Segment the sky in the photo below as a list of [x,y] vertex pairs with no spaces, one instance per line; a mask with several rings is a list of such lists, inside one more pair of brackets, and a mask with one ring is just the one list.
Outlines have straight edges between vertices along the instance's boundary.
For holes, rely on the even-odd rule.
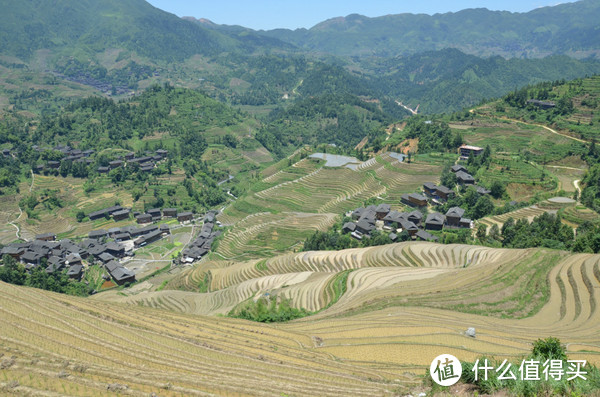
[[208,19],[217,24],[239,25],[257,30],[262,29],[266,30],[278,28],[309,28],[320,22],[334,17],[345,16],[355,13],[371,17],[393,14],[408,13],[423,13],[431,15],[437,13],[454,12],[469,8],[487,8],[491,10],[504,10],[514,12],[527,12],[539,7],[556,5],[562,2],[573,2],[568,0],[504,0],[500,1],[468,0],[308,0],[294,0],[146,0],[155,7],[179,16],[189,16]]

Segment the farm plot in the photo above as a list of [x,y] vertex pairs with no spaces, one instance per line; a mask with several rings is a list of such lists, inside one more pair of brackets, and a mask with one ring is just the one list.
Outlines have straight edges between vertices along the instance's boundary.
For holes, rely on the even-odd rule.
[[227,231],[218,246],[216,252],[222,259],[230,259],[235,258],[239,260],[245,258],[272,256],[277,253],[282,253],[303,242],[309,234],[316,230],[326,230],[335,222],[336,214],[282,213],[259,213],[247,217],[235,225],[231,230]]
[[560,198],[555,198],[541,202],[538,204],[523,208],[500,215],[490,216],[482,218],[478,222],[487,226],[488,232],[490,227],[496,224],[500,228],[509,218],[513,218],[515,221],[521,219],[526,219],[530,222],[536,217],[547,212],[557,214],[559,210],[564,209],[561,213],[568,210],[567,214],[575,215],[574,210],[569,210],[571,207],[575,207],[575,201],[573,200]]
[[422,188],[422,184],[426,182],[439,183],[440,167],[427,164],[414,164],[400,163],[395,159],[386,154],[376,158],[380,167],[373,169],[376,176],[386,188],[386,199],[399,202],[402,194],[418,191]]
[[[352,362],[379,368],[400,366],[424,370],[439,351],[451,351],[461,359],[472,360],[483,355],[505,358],[516,358],[530,351],[532,341],[553,335],[566,342],[570,359],[585,359],[593,363],[600,363],[600,337],[596,332],[600,319],[596,304],[600,298],[600,255],[583,254],[569,255],[555,251],[529,250],[498,250],[507,252],[502,261],[485,261],[479,265],[440,273],[429,278],[404,278],[395,283],[378,274],[376,269],[364,269],[351,273],[348,279],[348,292],[332,307],[313,316],[284,325],[282,329],[308,333],[320,339],[320,349]],[[360,279],[380,284],[380,288],[355,288]],[[464,334],[468,326],[476,328],[477,338],[471,338]],[[439,269],[416,269],[434,271]]]
[[387,394],[400,384],[391,373],[337,362],[328,355],[306,347],[311,345],[310,336],[278,330],[274,327],[250,324],[240,320],[183,316],[168,311],[106,303],[54,294],[0,283],[0,291],[3,297],[0,309],[3,320],[0,324],[0,352],[7,358],[0,370],[0,385],[17,394],[64,395],[113,395],[117,392],[138,395],[192,395],[305,394],[329,396],[346,395],[366,396]]
[[369,198],[381,193],[385,190],[371,174],[359,173],[346,168],[322,168],[291,182],[285,182],[257,193],[248,199],[250,203],[264,207],[271,208],[276,211],[286,211],[315,212],[319,213],[328,212],[338,213],[351,208]]
[[384,195],[393,200],[399,200],[400,194],[419,190],[424,181],[439,181],[440,166],[423,163],[401,163],[386,153],[361,164],[356,170],[345,168],[323,168],[313,160],[305,159],[271,174],[254,187],[254,193],[242,198],[226,209],[225,213],[218,218],[225,224],[233,224],[249,215],[259,212],[290,212],[339,213],[361,206],[368,198]]

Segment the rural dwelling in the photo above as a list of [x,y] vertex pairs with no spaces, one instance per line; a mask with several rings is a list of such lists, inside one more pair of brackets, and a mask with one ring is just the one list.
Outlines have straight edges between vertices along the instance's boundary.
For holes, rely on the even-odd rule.
[[465,210],[459,207],[452,207],[447,211],[446,216],[446,223],[448,226],[455,227],[459,227],[460,225],[460,221],[464,214]]
[[427,206],[427,198],[424,196],[420,194],[416,193],[411,193],[409,194],[405,194],[401,196],[401,201],[408,205],[422,207]]
[[425,222],[425,229],[428,230],[441,230],[443,229],[444,221],[444,215],[441,215],[443,214],[436,212],[435,212],[428,214],[428,215]]
[[125,268],[119,263],[115,261],[111,261],[105,264],[106,269],[113,279],[117,285],[122,285],[129,282],[135,282],[135,274],[129,270]]
[[141,224],[148,223],[152,222],[152,216],[149,214],[141,214],[135,217],[138,224]]
[[393,223],[399,224],[402,219],[404,219],[403,215],[406,216],[406,213],[401,213],[397,211],[393,210],[395,211],[390,211],[383,219],[385,227],[386,226],[391,227],[395,224]]
[[454,196],[455,192],[447,187],[445,186],[441,185],[436,187],[435,196],[437,198],[445,201]]
[[124,256],[125,252],[125,248],[120,244],[116,242],[110,242],[106,244],[106,249],[109,254],[114,256],[115,257],[120,257]]
[[343,233],[351,233],[355,231],[356,229],[356,224],[352,222],[347,222],[343,225],[342,232]]
[[434,183],[430,182],[427,182],[423,184],[423,188],[425,195],[431,196],[435,196],[437,187]]
[[82,264],[82,260],[79,254],[72,253],[66,256],[66,263],[69,265],[78,265]]
[[438,241],[438,237],[431,234],[423,230],[420,230],[416,235],[417,240],[427,241],[432,242],[434,242]]
[[406,219],[414,223],[415,225],[419,225],[421,222],[423,218],[423,214],[418,210],[414,210],[406,215]]
[[152,232],[144,235],[143,235],[134,241],[134,246],[137,247],[141,247],[145,245],[153,242],[161,238],[162,238],[163,234],[160,230],[156,230]]
[[110,238],[114,238],[115,235],[121,232],[119,227],[108,228],[108,235]]
[[406,231],[411,237],[415,235],[418,231],[419,230],[417,226],[412,222],[407,220],[402,219],[400,222],[400,226],[402,229],[402,231]]
[[375,230],[375,224],[370,222],[366,219],[362,219],[357,222],[355,231],[358,231],[363,234],[368,234],[372,231]]
[[359,207],[353,211],[351,215],[352,219],[357,220],[362,216],[362,214],[365,210],[365,208],[363,207]]
[[460,171],[456,173],[457,182],[460,184],[467,185],[471,185],[475,183],[473,176],[465,172],[461,171]]
[[127,241],[131,239],[131,235],[127,232],[123,232],[115,235],[114,238],[116,242]]
[[464,228],[471,228],[473,227],[473,223],[471,219],[467,218],[461,218],[459,222],[459,227]]
[[43,233],[45,234],[40,234],[36,235],[35,240],[48,241],[55,241],[56,239],[56,234],[54,233]]
[[381,204],[377,206],[375,210],[377,219],[380,220],[381,220],[390,212],[390,208],[391,209],[389,204]]
[[491,191],[481,186],[476,186],[476,190],[478,194],[482,195],[486,195],[491,193]]
[[193,213],[188,211],[189,212],[182,212],[177,214],[177,220],[180,222],[190,221],[193,220]]
[[95,211],[88,214],[89,219],[92,220],[99,219],[103,217],[107,217],[111,215],[116,212],[123,210],[124,208],[119,205],[118,205],[110,207],[106,208],[105,208],[101,210]]
[[98,240],[103,238],[107,236],[108,234],[107,230],[103,229],[98,229],[100,230],[96,230],[89,232],[88,236],[90,239],[94,239]]
[[115,259],[115,257],[107,252],[104,252],[99,255],[98,254],[98,259],[104,263],[106,263],[110,261]]
[[162,211],[164,217],[176,217],[177,215],[177,209],[175,208],[163,208]]
[[170,227],[166,224],[161,224],[159,228],[160,232],[164,235],[166,235],[170,234]]
[[122,160],[116,160],[114,161],[110,161],[109,164],[110,169],[112,169],[120,167],[124,164]]
[[76,280],[80,280],[82,276],[83,272],[83,266],[81,265],[72,265],[74,266],[70,266],[69,270],[67,271],[67,275],[71,278]]
[[460,147],[459,148],[459,152],[461,159],[468,159],[471,155],[476,156],[483,154],[484,148],[464,144]]
[[51,264],[49,260],[49,263],[46,269],[46,273],[50,274],[55,272],[60,271],[66,266],[65,262],[52,263]]
[[130,209],[122,209],[124,210],[117,211],[112,214],[113,219],[116,221],[124,220],[129,218],[130,211],[128,210]]
[[108,168],[110,167],[101,166],[97,168],[97,172],[100,173],[108,173],[110,169]]
[[544,101],[533,99],[531,99],[527,101],[527,104],[531,104],[541,108],[544,109],[550,109],[555,107],[557,105],[553,102],[549,101]]
[[152,221],[156,221],[161,219],[162,218],[162,214],[160,209],[159,208],[155,208],[147,211],[147,214],[151,215],[152,219]]
[[6,255],[10,255],[11,256],[17,260],[20,260],[22,256],[25,252],[26,251],[25,247],[22,247],[10,245],[2,248],[1,253],[2,256]]
[[468,173],[468,170],[463,166],[459,164],[456,164],[451,167],[451,171],[454,173],[461,171],[467,173]]

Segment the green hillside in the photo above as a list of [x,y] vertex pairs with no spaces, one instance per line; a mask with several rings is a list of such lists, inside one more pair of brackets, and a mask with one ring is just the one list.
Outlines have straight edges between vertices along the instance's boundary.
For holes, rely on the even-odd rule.
[[420,104],[419,110],[424,113],[448,113],[479,103],[484,100],[502,96],[515,88],[544,81],[568,80],[600,73],[600,61],[579,61],[565,56],[557,55],[539,59],[505,59],[499,56],[484,58],[468,55],[456,49],[445,49],[438,51],[425,52],[405,57],[395,57],[374,62],[366,61],[361,63],[368,73],[373,75],[374,85],[387,95],[397,99],[413,108]]
[[582,58],[592,55],[598,56],[598,21],[600,5],[596,0],[582,0],[576,2],[541,8],[525,13],[514,13],[488,10],[483,8],[469,9],[454,13],[436,14],[432,16],[421,14],[399,14],[370,18],[356,14],[330,19],[320,23],[309,29],[288,30],[280,29],[264,32],[264,34],[292,43],[309,51],[330,53],[341,56],[375,56],[386,57],[447,48],[457,48],[467,53],[481,56],[500,55],[506,57],[542,57],[554,53],[568,54]]
[[[62,0],[51,2],[21,1],[4,0],[2,6],[4,11],[0,17],[0,51],[6,55],[12,55],[25,60],[30,59],[37,50],[48,49],[58,54],[80,57],[84,55],[91,55],[113,48],[124,48],[154,61],[181,61],[195,54],[212,55],[234,49],[252,50],[263,43],[252,44],[248,39],[243,43],[226,35],[209,30],[153,7],[143,0],[133,0],[119,1],[114,0],[100,1],[89,0],[74,2]],[[272,46],[277,40],[268,40]]]

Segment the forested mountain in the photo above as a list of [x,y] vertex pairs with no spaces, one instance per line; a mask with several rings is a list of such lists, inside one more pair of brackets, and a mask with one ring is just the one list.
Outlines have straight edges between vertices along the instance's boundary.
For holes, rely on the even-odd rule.
[[371,18],[355,14],[327,20],[309,29],[286,30],[278,29],[261,33],[296,45],[308,51],[321,52],[343,56],[394,56],[453,47],[467,53],[481,56],[500,55],[506,57],[541,57],[557,53],[583,57],[600,55],[600,35],[597,21],[600,17],[600,2],[596,0],[581,0],[576,2],[541,8],[525,13],[490,11],[486,9],[469,9],[454,13],[436,14],[432,16],[421,14],[398,14]]
[[290,46],[273,39],[264,39],[256,44],[249,40],[238,40],[230,36],[181,19],[173,15],[153,7],[144,0],[104,0],[100,1],[88,0],[76,1],[60,0],[49,2],[42,2],[31,0],[2,0],[1,4],[3,12],[0,16],[0,52],[4,55],[12,55],[24,60],[29,59],[37,50],[48,49],[58,54],[80,57],[82,53],[90,55],[112,48],[124,48],[155,61],[181,61],[195,54],[214,55],[224,51],[239,50],[254,51],[268,41],[270,46],[279,45],[286,48]]
[[483,58],[473,55],[538,56],[561,53],[592,56],[599,47],[597,29],[598,1],[586,0],[520,14],[474,10],[432,16],[403,14],[374,18],[354,16],[324,22],[309,30],[263,32],[237,26],[225,26],[191,18],[182,19],[153,7],[143,0],[85,0],[73,3],[66,0],[47,2],[0,0],[4,12],[0,16],[0,107],[37,113],[55,112],[73,97],[84,97],[95,91],[122,98],[156,84],[168,83],[201,90],[214,99],[265,114],[277,107],[289,108],[297,102],[324,95],[352,95],[380,103],[381,109],[392,117],[403,117],[405,112],[394,103],[398,101],[427,113],[456,111],[491,97],[500,96],[517,87],[542,81],[582,77],[600,72],[600,62],[554,56],[538,59],[505,59],[498,56]]
[[563,55],[550,56],[542,59],[505,59],[497,55],[487,59],[465,54],[455,49],[444,50],[425,52],[406,57],[388,58],[382,59],[378,64],[369,66],[369,74],[373,74],[373,85],[385,95],[398,99],[414,108],[420,103],[419,110],[424,113],[439,113],[455,111],[487,99],[501,96],[515,88],[544,81],[567,80],[600,73],[600,61],[579,61]]

